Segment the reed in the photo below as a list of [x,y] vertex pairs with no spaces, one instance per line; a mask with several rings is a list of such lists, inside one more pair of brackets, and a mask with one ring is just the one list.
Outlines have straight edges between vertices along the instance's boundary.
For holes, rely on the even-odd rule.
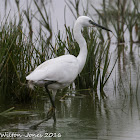
[[[3,24],[1,25],[0,38],[0,45],[1,43],[0,50],[0,96],[3,100],[6,99],[10,99],[14,101],[27,102],[32,100],[36,95],[40,95],[43,91],[43,89],[35,88],[35,91],[31,91],[28,87],[25,79],[26,75],[32,71],[36,67],[43,62],[54,57],[69,53],[77,56],[79,52],[79,48],[78,45],[74,39],[73,34],[73,30],[66,26],[65,25],[66,38],[62,37],[61,32],[58,32],[55,38],[55,42],[52,42],[52,30],[50,24],[50,18],[48,14],[43,1],[42,1],[42,10],[39,6],[36,1],[34,1],[37,11],[41,18],[40,21],[36,16],[32,14],[30,10],[30,6],[27,6],[27,11],[20,11],[18,2],[16,3],[18,11],[19,20],[17,23],[16,19],[12,20],[9,24],[7,21],[3,21]],[[81,74],[77,78],[74,83],[76,89],[87,89],[92,88],[97,94],[97,88],[100,83],[100,90],[103,98],[105,97],[104,88],[114,68],[115,64],[109,73],[108,70],[110,63],[111,58],[109,52],[110,45],[110,41],[106,42],[103,42],[98,39],[100,35],[95,32],[94,30],[90,29],[83,29],[82,33],[87,43],[88,50],[88,54],[86,64]],[[34,17],[40,24],[40,29],[38,34],[36,36],[32,31],[32,21]],[[26,34],[24,33],[22,25],[24,20],[23,15],[26,18],[28,27],[28,33]],[[79,5],[79,1],[75,1],[76,6],[72,5],[76,10],[76,17],[79,15],[78,10]],[[32,37],[35,36],[35,39]],[[54,46],[51,44],[55,44]]]
[[[83,35],[86,40],[88,49],[88,53],[86,63],[84,68],[80,74],[78,76],[74,82],[76,89],[91,89],[95,91],[96,94],[97,92],[98,85],[100,82],[100,92],[102,95],[103,98],[105,95],[104,91],[104,87],[108,80],[114,68],[117,61],[114,64],[110,72],[108,70],[111,58],[109,52],[110,42],[103,43],[100,41],[99,40],[96,32],[92,29],[90,29],[84,28],[82,32]],[[56,43],[55,45],[57,49],[57,54],[58,56],[66,53],[69,53],[74,55],[77,56],[79,52],[79,48],[77,43],[74,38],[73,34],[73,30],[68,27],[65,26],[66,36],[66,38],[62,39],[59,32],[56,38]]]
[[[124,1],[118,0],[116,0],[112,2],[107,2],[104,0],[102,2],[102,10],[100,11],[97,9],[92,5],[92,7],[97,13],[99,17],[101,23],[104,23],[107,28],[108,25],[112,27],[117,37],[116,39],[117,39],[118,44],[124,43],[125,42],[125,38],[124,36],[126,31],[129,31],[129,36],[130,34],[129,41],[133,43],[134,41],[132,36],[134,27],[136,28],[135,32],[137,35],[139,41],[139,34],[138,32],[140,24],[139,23],[139,2],[136,0],[130,1],[122,0]],[[109,38],[109,35],[108,36]]]
[[[21,31],[20,33],[21,27],[19,23],[18,27],[15,22],[14,23],[10,22],[9,26],[6,22],[2,27],[2,29],[0,33],[0,45],[1,43],[0,50],[0,57],[1,55],[0,64],[0,80],[1,78],[0,85],[0,90],[1,96],[5,96],[5,98],[10,97],[11,97],[11,100],[15,97],[19,98],[20,101],[23,95],[26,99],[25,95],[26,97],[28,93],[22,88],[25,87],[23,83],[25,83],[25,76],[26,70],[28,66],[29,65],[25,65],[31,62],[27,61],[27,63],[25,63],[27,59],[26,49],[28,49],[25,46],[25,42],[22,41],[23,35]],[[28,91],[28,88],[26,88],[26,91]]]
[[[36,39],[37,41],[40,37],[39,43],[37,42],[33,42],[32,39],[32,19],[29,15],[29,11],[24,11],[20,13],[18,9],[19,20],[17,23],[16,18],[12,20],[8,24],[7,20],[3,21],[1,25],[0,40],[0,45],[1,43],[0,50],[0,80],[0,96],[3,101],[7,99],[9,99],[12,101],[26,102],[30,101],[35,97],[33,93],[28,87],[27,83],[26,82],[26,75],[30,72],[38,65],[46,59],[47,55],[43,55],[40,50],[40,45],[42,50],[44,54],[47,52],[46,47],[44,44],[44,41],[41,33]],[[22,28],[23,20],[23,14],[26,16],[29,26],[29,32],[26,36],[23,30],[23,26]],[[17,9],[19,7],[17,2]],[[38,91],[38,88],[35,90]]]

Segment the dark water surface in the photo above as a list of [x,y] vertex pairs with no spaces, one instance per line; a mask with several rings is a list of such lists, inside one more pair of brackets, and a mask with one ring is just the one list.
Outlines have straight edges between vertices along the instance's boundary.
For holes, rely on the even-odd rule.
[[[60,97],[61,96],[57,96],[56,103],[56,113],[57,121],[55,125],[52,119],[48,121],[41,124],[36,130],[30,129],[30,126],[36,123],[45,117],[50,107],[50,104],[48,100],[41,100],[32,105],[15,105],[15,110],[11,112],[4,116],[0,116],[0,136],[6,132],[8,136],[13,133],[22,135],[21,139],[64,139],[64,140],[68,139],[72,140],[73,139],[82,139],[86,140],[90,139],[109,140],[140,140],[140,113],[139,98],[135,96],[131,96],[126,97],[122,96],[118,98],[110,99],[110,98],[98,100],[99,99],[93,100],[90,95],[85,96],[71,97],[66,97],[64,101],[59,101]],[[0,109],[3,109],[3,107],[8,108],[4,105],[0,105]],[[48,138],[50,137],[54,134],[54,138]],[[11,107],[10,105],[7,106]]]

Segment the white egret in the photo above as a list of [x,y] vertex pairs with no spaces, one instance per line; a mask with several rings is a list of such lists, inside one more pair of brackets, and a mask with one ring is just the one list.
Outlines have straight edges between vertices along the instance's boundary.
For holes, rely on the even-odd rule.
[[[54,100],[55,102],[55,96],[58,89],[60,89],[64,88],[68,86],[75,80],[77,76],[82,70],[85,64],[87,56],[87,45],[85,40],[81,33],[81,29],[84,27],[91,27],[96,26],[108,31],[112,31],[108,29],[95,23],[94,23],[92,19],[86,16],[80,16],[76,21],[74,27],[74,37],[78,44],[79,44],[80,50],[79,55],[76,57],[72,55],[68,54],[69,55],[63,55],[59,57],[48,60],[41,64],[30,74],[25,78],[29,81],[29,86],[32,87],[35,85],[44,86],[46,90],[46,92],[48,92],[49,97],[52,104],[53,112],[55,107]],[[49,91],[49,90],[52,90],[52,98]]]

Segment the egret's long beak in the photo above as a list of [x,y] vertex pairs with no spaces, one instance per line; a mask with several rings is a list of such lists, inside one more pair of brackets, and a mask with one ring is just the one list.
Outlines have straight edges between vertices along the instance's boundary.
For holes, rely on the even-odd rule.
[[97,24],[94,22],[90,20],[89,22],[93,25],[102,29],[112,32],[111,30],[104,27],[98,24]]

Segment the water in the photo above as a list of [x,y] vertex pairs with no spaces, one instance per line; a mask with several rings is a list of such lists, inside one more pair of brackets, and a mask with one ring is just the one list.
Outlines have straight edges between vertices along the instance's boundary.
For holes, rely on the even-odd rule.
[[[60,139],[59,137],[61,136],[61,139],[80,139],[89,140],[87,139],[112,140],[140,140],[140,108],[139,104],[140,98],[136,96],[127,96],[129,97],[122,96],[117,98],[115,97],[112,99],[108,98],[99,100],[97,99],[93,99],[90,95],[82,96],[75,96],[71,97],[71,96],[66,97],[64,101],[58,101],[61,97],[58,93],[56,100],[56,115],[57,121],[55,125],[52,119],[39,125],[36,130],[30,129],[30,125],[31,126],[36,123],[45,118],[46,114],[50,107],[50,102],[46,99],[40,100],[33,104],[28,105],[28,104],[23,105],[19,104],[14,105],[16,110],[4,116],[0,116],[0,135],[6,132],[10,133],[14,133],[22,135],[22,139],[26,139],[25,136],[30,137],[33,139],[38,139],[37,136],[39,136],[43,139],[46,139],[45,136],[52,136],[52,134],[56,136],[56,138],[49,138],[52,139]],[[6,110],[7,108],[6,104],[0,106],[0,110],[4,110],[4,105]],[[11,107],[10,103],[8,106]]]
[[[56,115],[57,121],[55,125],[52,119],[48,121],[44,122],[35,130],[31,129],[30,127],[41,120],[45,118],[50,107],[50,103],[47,97],[43,97],[33,103],[29,104],[22,104],[4,103],[0,103],[0,112],[9,109],[7,108],[15,107],[15,109],[5,115],[0,115],[0,139],[4,139],[4,133],[6,139],[10,139],[15,133],[15,138],[20,139],[61,139],[67,140],[80,139],[86,140],[90,139],[101,140],[140,140],[140,93],[140,89],[138,86],[138,90],[136,93],[136,86],[138,82],[137,78],[139,74],[138,70],[140,62],[139,55],[139,44],[133,45],[133,51],[130,50],[129,44],[125,44],[126,47],[124,49],[119,60],[118,61],[110,79],[105,88],[105,92],[108,97],[104,99],[100,98],[100,96],[98,93],[99,98],[95,98],[94,93],[90,92],[91,96],[87,91],[82,91],[83,95],[75,96],[75,95],[66,97],[64,101],[60,101],[62,94],[58,94],[56,98]],[[53,3],[53,7],[56,11],[52,15],[52,23],[56,23],[57,19],[59,24],[59,29],[63,30],[64,21],[64,17],[62,17],[65,4],[61,0],[59,3],[55,0]],[[112,59],[111,63],[110,68],[111,69],[118,53],[118,46],[112,44],[111,49],[112,54]],[[68,25],[73,26],[73,22],[74,18],[70,18],[68,17],[66,21]],[[21,6],[25,8],[27,6],[22,3],[21,2]],[[61,5],[63,8],[57,8],[57,4]],[[117,82],[117,86],[115,89],[115,80]],[[56,25],[53,30],[57,31]],[[68,16],[71,11],[67,11]],[[76,95],[80,93],[77,90]],[[13,3],[10,4],[14,7]],[[120,76],[122,81],[121,83]],[[52,138],[51,136],[55,136]]]

